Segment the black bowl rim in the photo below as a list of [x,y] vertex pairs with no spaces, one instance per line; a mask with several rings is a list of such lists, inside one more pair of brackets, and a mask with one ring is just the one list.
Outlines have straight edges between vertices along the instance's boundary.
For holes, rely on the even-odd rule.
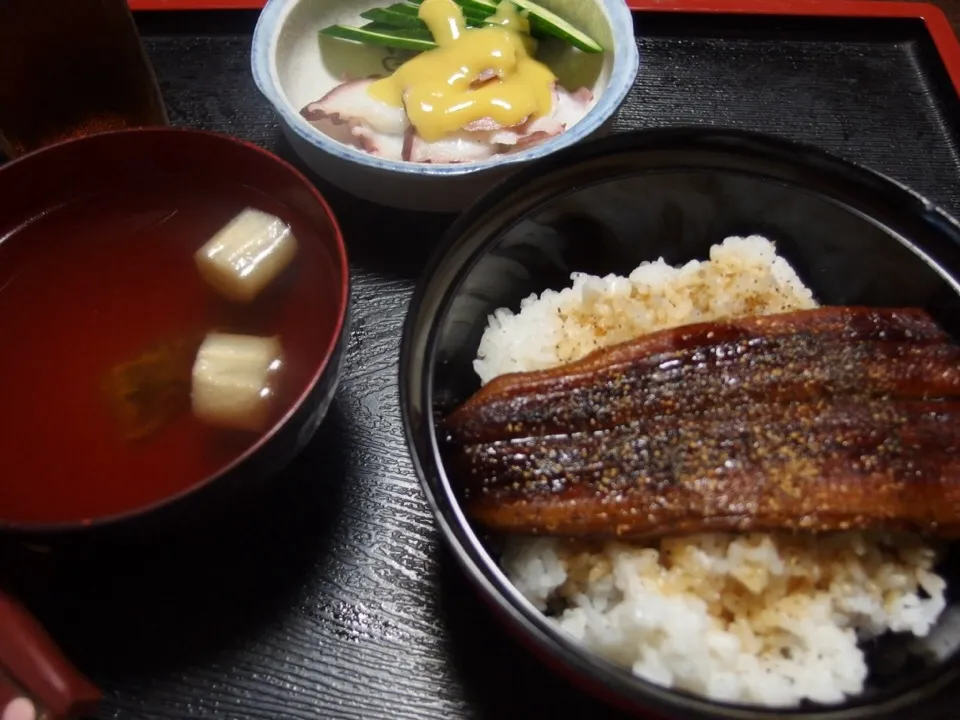
[[[677,149],[751,155],[784,167],[814,171],[858,190],[886,198],[899,217],[912,216],[920,224],[950,237],[960,247],[960,223],[933,203],[896,180],[814,146],[756,132],[706,126],[687,126],[630,131],[586,142],[543,159],[500,182],[457,218],[437,245],[417,285],[404,324],[399,363],[400,405],[406,441],[422,488],[446,544],[473,585],[508,625],[508,629],[595,691],[601,687],[608,702],[638,711],[723,720],[771,720],[786,717],[796,720],[863,720],[868,717],[893,718],[911,710],[914,704],[932,699],[960,674],[960,653],[929,673],[926,682],[893,696],[813,709],[783,709],[722,703],[658,686],[584,648],[556,628],[515,589],[486,549],[456,501],[441,461],[433,417],[433,382],[437,331],[464,276],[505,229],[546,202],[573,190],[553,188],[554,175],[612,155]],[[456,271],[437,303],[438,314],[433,317],[424,341],[418,342],[417,325],[433,277],[472,229],[486,223],[497,231],[486,234]],[[891,232],[900,242],[926,262],[960,293],[960,282],[900,233]],[[411,403],[411,395],[418,394],[427,417],[418,423]],[[414,367],[414,348],[422,343],[425,364]],[[510,210],[495,218],[497,207],[512,199]],[[818,193],[827,200],[837,201],[830,193]]]

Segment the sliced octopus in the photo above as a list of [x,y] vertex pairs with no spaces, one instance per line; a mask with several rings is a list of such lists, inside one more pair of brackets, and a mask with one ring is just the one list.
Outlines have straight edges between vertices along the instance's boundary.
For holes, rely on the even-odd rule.
[[[330,137],[384,159],[423,163],[454,164],[480,161],[502,154],[518,151],[563,132],[586,115],[593,103],[593,93],[584,87],[571,93],[558,85],[554,86],[554,100],[551,114],[538,118],[525,118],[515,126],[505,127],[487,118],[469,124],[456,133],[435,141],[428,141],[421,137],[410,123],[405,108],[388,105],[371,96],[368,92],[376,77],[345,82],[302,109],[301,116]],[[495,77],[480,77],[483,82],[492,81]]]

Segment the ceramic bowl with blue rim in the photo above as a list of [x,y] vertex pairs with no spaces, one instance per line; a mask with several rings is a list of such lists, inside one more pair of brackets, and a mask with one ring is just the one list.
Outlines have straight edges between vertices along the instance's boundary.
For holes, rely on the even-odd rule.
[[252,72],[258,88],[275,109],[287,139],[306,165],[321,177],[361,198],[403,209],[440,212],[459,212],[492,186],[522,166],[589,138],[605,134],[634,82],[640,61],[630,12],[624,0],[537,0],[539,4],[601,44],[603,53],[584,53],[568,43],[551,40],[540,43],[538,58],[547,64],[570,93],[585,87],[589,100],[583,116],[560,133],[511,152],[453,163],[443,159],[421,162],[393,158],[390,153],[373,154],[358,143],[322,128],[304,110],[347,81],[389,75],[410,56],[411,52],[362,44],[319,34],[320,30],[335,24],[356,27],[368,22],[360,14],[390,5],[392,0],[269,0],[260,15],[252,43]]

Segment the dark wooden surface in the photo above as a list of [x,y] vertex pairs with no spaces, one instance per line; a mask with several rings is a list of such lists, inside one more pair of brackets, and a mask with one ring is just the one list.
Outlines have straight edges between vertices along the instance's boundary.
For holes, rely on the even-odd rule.
[[960,0],[939,0],[931,4],[938,5],[947,15],[951,22],[955,30],[960,26]]
[[[342,387],[316,441],[265,497],[251,499],[199,532],[185,527],[161,542],[134,541],[20,557],[21,564],[4,563],[23,595],[67,650],[108,693],[101,718],[132,719],[419,718],[623,718],[554,678],[503,632],[445,554],[402,441],[395,372],[403,317],[415,280],[450,219],[399,213],[356,201],[317,180],[342,222],[352,258],[355,315]],[[762,130],[814,143],[908,183],[955,213],[960,212],[955,98],[921,37],[885,25],[876,36],[862,36],[863,27],[825,31],[813,22],[773,34],[762,24],[748,22],[728,38],[717,19],[686,27],[678,18],[644,18],[643,71],[616,123],[617,129],[686,123],[712,123]],[[174,123],[228,132],[263,145],[295,161],[249,75],[250,15],[143,18],[144,35]],[[955,720],[956,712],[948,708],[926,720]],[[851,32],[861,40],[854,47],[844,42]]]

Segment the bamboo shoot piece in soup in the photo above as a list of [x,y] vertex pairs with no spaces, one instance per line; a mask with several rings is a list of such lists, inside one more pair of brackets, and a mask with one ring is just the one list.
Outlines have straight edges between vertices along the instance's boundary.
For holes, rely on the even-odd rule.
[[[141,440],[155,433],[192,404],[195,418],[210,426],[250,432],[262,431],[270,418],[275,396],[275,378],[282,365],[282,349],[276,337],[258,337],[218,332],[210,332],[155,344],[137,358],[112,367],[103,380],[103,390],[127,440]],[[288,224],[270,213],[247,207],[238,213],[195,253],[194,260],[201,278],[223,298],[239,303],[252,303],[290,265],[297,253],[297,240]]]
[[201,275],[210,286],[227,299],[238,302],[251,302],[273,282],[292,261],[297,253],[297,241],[290,227],[278,217],[258,210],[247,208],[237,215],[201,248],[195,256],[197,267]]
[[223,333],[210,333],[200,347],[193,367],[191,396],[193,413],[202,423],[223,428],[253,432],[261,432],[270,419],[276,395],[276,387],[283,364],[283,351],[278,337],[260,337]]

